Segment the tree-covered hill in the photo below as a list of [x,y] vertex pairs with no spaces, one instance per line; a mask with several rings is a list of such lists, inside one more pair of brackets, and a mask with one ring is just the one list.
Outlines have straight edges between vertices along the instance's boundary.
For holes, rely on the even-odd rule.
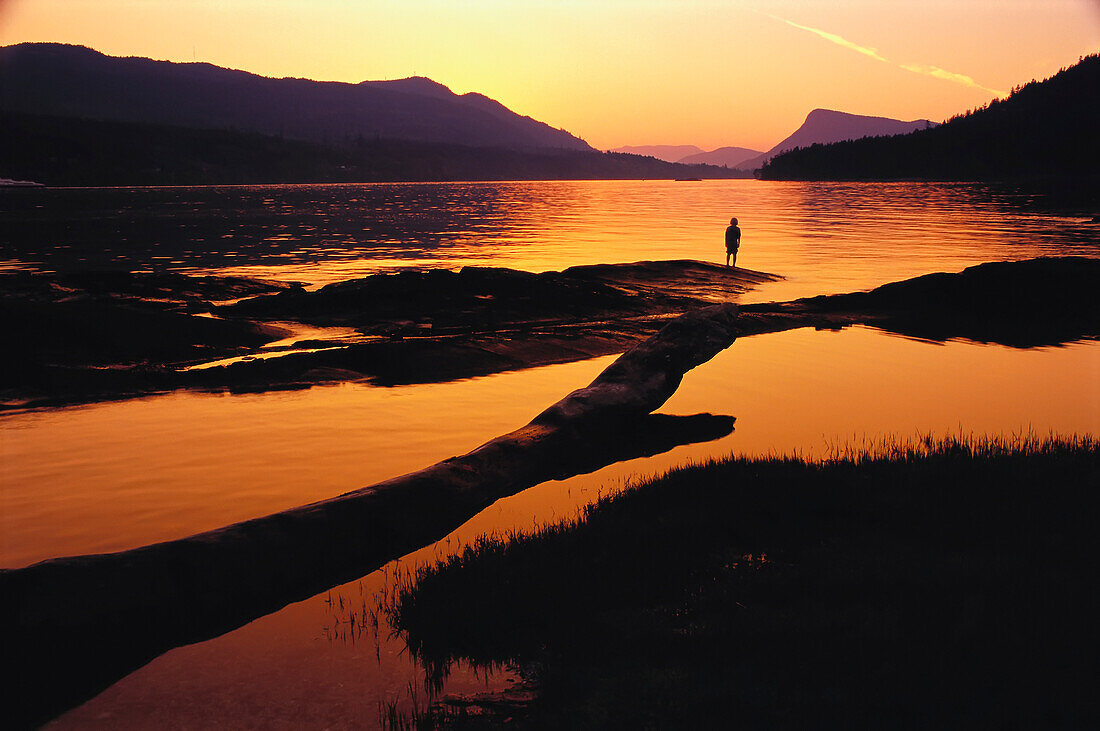
[[995,100],[987,106],[956,117],[938,127],[890,137],[871,138],[796,149],[775,157],[759,171],[762,180],[879,180],[902,179],[963,180],[1035,180],[1073,178],[1096,180],[1100,157],[1100,55],[1091,55],[1044,81],[1033,81],[1014,90],[1008,98]]

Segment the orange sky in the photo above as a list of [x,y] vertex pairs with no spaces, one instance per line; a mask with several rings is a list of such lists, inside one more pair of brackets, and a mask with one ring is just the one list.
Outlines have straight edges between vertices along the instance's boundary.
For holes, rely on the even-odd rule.
[[79,43],[112,55],[136,55],[179,61],[199,60],[267,75],[350,81],[423,75],[444,83],[457,92],[479,91],[501,101],[512,109],[575,133],[599,148],[644,144],[695,144],[708,149],[729,144],[766,150],[795,129],[816,106],[903,119],[928,118],[939,121],[1033,78],[1042,78],[1100,48],[1100,0],[847,0],[841,3],[785,0],[0,0],[0,46],[31,40]]

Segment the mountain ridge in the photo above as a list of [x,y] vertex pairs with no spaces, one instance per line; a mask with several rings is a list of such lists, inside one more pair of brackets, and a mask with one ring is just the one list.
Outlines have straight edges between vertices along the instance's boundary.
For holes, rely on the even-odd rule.
[[743,169],[744,163],[762,154],[759,150],[753,150],[748,148],[732,146],[725,146],[706,152],[686,156],[676,161],[682,164],[708,164],[730,168]]
[[824,144],[868,137],[878,137],[905,134],[920,129],[936,126],[935,122],[925,119],[905,121],[885,117],[862,115],[821,108],[817,108],[808,113],[806,119],[793,133],[766,152],[741,164],[748,169],[757,169],[777,155],[797,147],[808,147],[814,144]]
[[366,81],[357,84],[290,77],[274,78],[202,62],[180,63],[135,56],[113,57],[84,46],[50,43],[27,43],[0,47],[0,107],[16,112],[89,118],[111,121],[177,125],[213,129],[235,129],[325,144],[371,138],[530,150],[548,149],[594,151],[585,141],[565,131],[509,110],[503,104],[475,92],[457,96],[443,84],[421,77],[390,81]]
[[863,115],[821,108],[809,111],[801,126],[766,152],[733,146],[727,146],[708,151],[693,145],[665,145],[621,146],[611,151],[650,156],[662,160],[684,164],[706,164],[744,170],[754,170],[759,168],[774,156],[794,148],[859,138],[903,134],[919,129],[934,127],[937,123],[924,119],[905,121],[885,117]]

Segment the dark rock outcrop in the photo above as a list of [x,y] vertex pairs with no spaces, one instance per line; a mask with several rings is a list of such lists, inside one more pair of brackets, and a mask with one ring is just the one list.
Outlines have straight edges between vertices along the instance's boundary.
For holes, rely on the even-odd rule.
[[[177,282],[176,290],[149,301],[145,280],[125,285],[141,296],[53,288],[47,295],[10,293],[0,298],[0,322],[10,332],[25,333],[18,356],[0,361],[0,386],[7,390],[7,408],[111,399],[184,388],[248,391],[306,387],[319,382],[366,380],[378,385],[438,382],[618,353],[657,331],[671,317],[709,303],[725,301],[776,276],[691,260],[584,266],[537,274],[506,269],[466,268],[460,271],[403,271],[329,285],[314,292],[288,286],[217,309],[222,320],[186,314],[212,308],[208,300],[180,295],[181,290],[214,297],[199,284]],[[740,337],[803,327],[834,329],[861,323],[913,337],[941,341],[956,338],[1021,347],[1053,345],[1100,336],[1100,305],[1093,294],[1100,285],[1100,260],[1077,256],[982,264],[959,273],[935,273],[861,292],[743,306],[737,327]],[[199,361],[256,354],[256,347],[283,334],[261,323],[271,319],[354,327],[364,334],[358,341],[316,339],[299,341],[272,356],[186,370]]]
[[79,393],[84,383],[115,384],[134,383],[136,374],[153,372],[166,363],[199,361],[245,353],[286,335],[285,330],[252,321],[218,319],[191,314],[211,309],[208,299],[227,300],[281,289],[284,285],[240,278],[192,277],[175,274],[137,274],[126,272],[100,272],[92,273],[40,275],[21,273],[0,275],[0,328],[13,346],[0,361],[0,389],[18,400],[38,394]]
[[940,341],[958,338],[1017,347],[1038,347],[1100,337],[1100,302],[1094,294],[1100,289],[1100,258],[1062,257],[1010,262],[991,262],[968,268],[959,273],[936,273],[881,286],[870,291],[816,297],[787,302],[745,306],[741,326],[741,335],[807,326],[831,328],[860,322],[911,337]]
[[402,326],[411,331],[410,326],[430,327],[433,334],[492,332],[505,329],[657,315],[679,314],[707,302],[726,301],[758,284],[779,279],[774,275],[686,260],[570,267],[566,270],[537,273],[501,268],[465,267],[460,270],[406,270],[330,284],[314,292],[298,289],[248,299],[216,310],[219,314],[264,319],[296,320],[319,325],[350,325],[368,334],[390,334]]
[[[8,390],[7,406],[50,405],[124,397],[179,388],[254,390],[306,386],[322,381],[368,379],[379,385],[436,382],[618,353],[657,331],[669,318],[705,304],[730,300],[774,275],[692,261],[671,261],[575,267],[562,272],[532,273],[506,269],[468,267],[461,270],[406,270],[332,284],[313,292],[294,286],[244,280],[159,275],[93,274],[13,277],[0,303],[0,323],[10,332],[26,332],[20,357],[0,366],[0,387]],[[313,340],[300,341],[280,357],[251,359],[199,369],[184,369],[199,362],[256,354],[256,348],[286,334],[261,323],[272,320],[296,321],[317,326],[351,326],[365,335],[360,342]],[[251,293],[264,293],[226,306],[211,304]],[[212,309],[220,318],[196,316]]]

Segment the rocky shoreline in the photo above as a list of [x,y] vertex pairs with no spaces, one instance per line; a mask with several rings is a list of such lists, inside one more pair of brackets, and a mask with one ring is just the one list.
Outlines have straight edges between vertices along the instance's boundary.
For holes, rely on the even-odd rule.
[[[0,280],[0,325],[22,349],[0,365],[1,410],[115,399],[182,388],[252,391],[302,387],[325,382],[367,380],[380,385],[438,382],[619,353],[656,332],[669,319],[696,308],[733,299],[760,283],[780,279],[774,275],[690,261],[670,261],[584,267],[537,274],[506,269],[468,267],[461,270],[407,270],[333,284],[312,292],[296,285],[244,279],[158,274],[7,275]],[[291,334],[271,321],[356,331],[356,338],[307,337],[277,352],[262,348]],[[236,357],[231,364],[217,365],[218,360]]]
[[[17,347],[0,365],[0,410],[55,406],[131,397],[179,389],[254,391],[307,387],[320,383],[366,381],[380,386],[440,382],[620,353],[654,333],[671,318],[706,305],[730,300],[780,276],[688,260],[585,266],[537,274],[507,269],[467,267],[461,270],[407,270],[337,283],[310,292],[298,285],[245,279],[158,274],[3,275],[0,279],[0,324]],[[743,306],[736,333],[741,337],[803,327],[831,329],[864,323],[910,337],[943,341],[954,337],[1025,348],[1100,337],[1100,305],[1092,295],[1100,282],[1100,261],[1079,256],[981,264],[956,274],[932,274],[862,292]],[[316,334],[295,339],[287,326],[303,325]],[[339,327],[340,337],[325,334]]]

